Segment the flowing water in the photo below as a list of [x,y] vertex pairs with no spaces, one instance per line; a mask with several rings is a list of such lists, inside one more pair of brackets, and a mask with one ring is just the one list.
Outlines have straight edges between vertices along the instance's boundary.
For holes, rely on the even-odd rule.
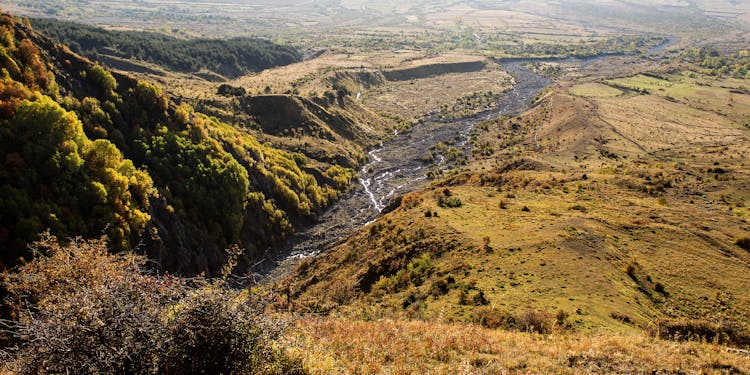
[[[300,259],[316,255],[343,240],[357,229],[372,222],[392,203],[406,193],[417,190],[428,183],[427,172],[434,168],[451,169],[445,154],[430,158],[431,147],[439,143],[452,144],[466,153],[470,152],[468,142],[472,131],[479,122],[498,117],[517,114],[526,110],[537,95],[551,84],[551,80],[532,71],[526,67],[528,63],[541,60],[499,60],[505,70],[512,75],[516,84],[499,99],[495,108],[471,117],[452,121],[440,120],[434,115],[417,124],[408,132],[397,135],[369,152],[369,162],[359,170],[360,185],[347,196],[337,202],[317,219],[318,224],[293,236],[277,252],[274,259],[264,264],[262,275],[280,268],[285,269]],[[555,61],[586,66],[609,57],[597,56],[584,59],[568,59]],[[652,53],[660,52],[677,40],[673,38],[653,48]]]
[[263,273],[270,272],[280,266],[289,265],[303,258],[313,256],[344,239],[357,229],[375,220],[389,204],[405,194],[423,187],[428,182],[427,172],[434,168],[451,169],[444,154],[430,159],[431,147],[442,142],[468,153],[468,140],[476,124],[500,116],[516,114],[526,110],[534,97],[552,83],[550,79],[535,73],[525,66],[528,61],[520,60],[502,63],[504,69],[513,76],[516,83],[514,87],[505,93],[494,108],[471,117],[452,121],[439,120],[436,116],[432,116],[414,125],[410,131],[397,135],[368,152],[369,161],[359,171],[359,184],[355,190],[336,203],[318,218],[318,224],[293,236],[280,250],[272,262],[266,262]]

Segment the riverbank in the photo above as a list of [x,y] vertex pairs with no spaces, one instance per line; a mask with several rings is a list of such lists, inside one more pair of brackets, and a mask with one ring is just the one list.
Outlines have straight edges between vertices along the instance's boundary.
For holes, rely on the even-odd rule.
[[261,274],[270,274],[279,267],[287,269],[300,260],[316,255],[327,248],[343,240],[357,229],[374,220],[391,202],[409,192],[417,190],[428,183],[427,172],[434,167],[448,171],[457,166],[445,156],[435,152],[435,144],[452,145],[468,154],[468,142],[472,129],[479,123],[496,117],[517,114],[526,110],[536,96],[553,82],[549,79],[526,68],[527,59],[503,64],[503,68],[512,76],[516,83],[513,88],[505,93],[494,108],[471,117],[452,121],[440,120],[434,116],[415,125],[411,130],[382,143],[381,147],[369,151],[369,161],[359,171],[359,185],[346,197],[337,202],[320,217],[316,225],[295,235],[288,241],[261,268]]

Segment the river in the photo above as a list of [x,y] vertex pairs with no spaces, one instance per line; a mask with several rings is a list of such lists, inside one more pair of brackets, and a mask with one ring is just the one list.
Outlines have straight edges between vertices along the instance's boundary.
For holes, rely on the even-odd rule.
[[[395,200],[409,192],[418,190],[428,183],[427,172],[435,168],[446,170],[452,168],[443,154],[430,159],[431,147],[441,142],[462,149],[467,155],[470,151],[468,141],[475,126],[480,122],[497,117],[518,114],[528,109],[534,98],[553,82],[548,78],[527,69],[528,62],[550,61],[546,59],[533,60],[513,59],[498,61],[513,78],[516,83],[513,88],[502,95],[494,108],[471,117],[450,121],[439,120],[435,115],[417,124],[408,132],[396,136],[368,153],[369,161],[359,170],[359,184],[349,195],[338,201],[318,218],[317,224],[291,237],[262,268],[261,274],[267,274],[279,268],[285,269],[303,258],[314,256],[345,239],[357,229],[373,221]],[[557,59],[554,61],[586,66],[611,56],[596,56],[582,59]],[[678,40],[671,38],[665,42],[648,51],[657,54]]]
[[420,189],[428,183],[427,172],[433,168],[448,169],[452,168],[443,154],[430,159],[431,147],[439,143],[451,144],[466,153],[470,152],[468,142],[471,132],[477,124],[488,119],[520,113],[527,109],[532,100],[553,81],[530,70],[525,66],[528,60],[502,62],[503,67],[514,79],[516,83],[512,89],[504,93],[494,108],[471,117],[450,121],[440,120],[434,115],[414,125],[411,130],[382,143],[379,147],[368,152],[368,161],[359,171],[359,185],[345,197],[334,204],[318,218],[317,224],[292,236],[274,257],[262,267],[261,275],[280,267],[285,268],[303,258],[313,256],[343,240],[357,229],[375,220],[392,201],[409,192]]

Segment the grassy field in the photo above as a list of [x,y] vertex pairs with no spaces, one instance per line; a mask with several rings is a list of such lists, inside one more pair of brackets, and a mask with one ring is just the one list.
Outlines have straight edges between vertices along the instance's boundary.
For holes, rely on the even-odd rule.
[[736,122],[745,123],[750,122],[750,95],[744,87],[748,85],[746,81],[730,78],[719,78],[702,75],[691,71],[682,71],[675,74],[666,74],[655,77],[639,75],[605,81],[605,83],[616,86],[638,91],[644,90],[673,102],[684,104],[693,109],[712,112]]
[[511,88],[513,83],[511,77],[496,64],[488,62],[484,69],[472,72],[444,74],[432,77],[396,82],[390,82],[380,87],[375,88],[365,93],[364,103],[372,108],[376,108],[408,118],[418,118],[426,113],[445,106],[445,108],[453,107],[459,99],[473,95],[483,95],[489,92],[499,94]]
[[[648,181],[608,170],[589,172],[584,181],[581,176],[545,171],[519,171],[503,177],[508,180],[502,187],[460,186],[450,187],[451,194],[462,202],[461,208],[441,208],[431,192],[423,193],[419,207],[393,213],[384,218],[396,228],[382,234],[405,231],[404,238],[415,237],[421,230],[432,243],[459,242],[462,246],[429,252],[429,273],[420,276],[421,282],[410,283],[396,272],[386,272],[368,294],[362,295],[355,289],[345,291],[342,309],[355,317],[367,312],[367,306],[375,306],[386,316],[415,317],[429,319],[440,317],[449,321],[478,322],[479,314],[516,315],[530,309],[551,314],[562,311],[568,314],[575,330],[597,330],[604,326],[615,332],[647,327],[658,318],[670,316],[734,320],[747,325],[750,315],[750,301],[743,289],[750,283],[746,270],[750,254],[732,244],[747,231],[747,219],[723,208],[708,206],[702,201],[690,204],[691,196],[653,195],[639,191],[648,189]],[[303,282],[313,275],[320,281],[303,293],[302,299],[329,300],[337,294],[329,289],[353,285],[368,272],[368,263],[339,264],[359,252],[371,262],[393,259],[385,244],[357,235],[348,245],[323,257],[315,264],[321,272],[300,277]],[[406,270],[415,267],[408,259],[408,245],[397,247],[395,251]],[[444,291],[438,293],[433,288],[449,276],[456,281]],[[462,302],[465,297],[472,301],[481,291],[486,303]],[[636,267],[639,275],[628,274],[629,267]],[[654,175],[671,171],[654,169]],[[662,285],[664,292],[657,291],[657,283]],[[424,217],[428,210],[433,217]]]
[[291,331],[284,343],[292,354],[300,355],[306,368],[313,374],[347,373],[352,374],[378,373],[397,374],[495,374],[516,373],[597,374],[670,373],[735,374],[749,373],[748,357],[721,346],[691,342],[679,343],[664,341],[637,334],[601,334],[579,335],[560,334],[544,335],[508,332],[481,328],[476,326],[438,322],[410,322],[386,320],[370,321],[308,318],[300,321],[297,329]]

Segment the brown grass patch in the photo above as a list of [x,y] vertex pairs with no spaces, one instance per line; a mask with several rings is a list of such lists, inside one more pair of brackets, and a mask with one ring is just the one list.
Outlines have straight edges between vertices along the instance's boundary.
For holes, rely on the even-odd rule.
[[385,373],[398,374],[427,373],[444,374],[467,373],[505,373],[509,372],[570,374],[593,373],[699,373],[748,373],[750,364],[741,354],[728,352],[725,347],[695,342],[670,342],[639,335],[604,334],[582,335],[544,335],[508,332],[483,328],[473,325],[381,320],[377,321],[356,321],[326,318],[307,318],[299,321],[298,329],[287,336],[286,345],[293,354],[302,356],[306,367],[312,374],[346,373]]

